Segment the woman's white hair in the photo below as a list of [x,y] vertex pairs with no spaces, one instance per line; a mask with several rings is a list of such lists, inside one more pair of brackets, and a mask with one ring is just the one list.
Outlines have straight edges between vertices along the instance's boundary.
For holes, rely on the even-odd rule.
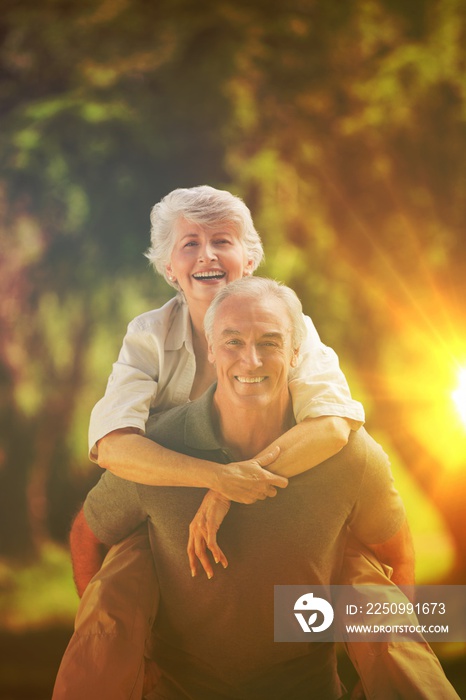
[[150,217],[151,223],[151,245],[145,254],[156,271],[163,275],[169,284],[179,290],[178,284],[167,277],[166,265],[169,264],[174,245],[174,226],[180,217],[203,226],[212,227],[222,223],[229,223],[235,227],[248,259],[253,261],[252,271],[256,269],[263,260],[264,254],[261,240],[254,226],[249,209],[240,198],[226,191],[204,185],[195,187],[174,189],[152,208]]
[[220,290],[211,302],[204,319],[204,327],[207,339],[212,340],[216,314],[223,302],[233,296],[243,297],[248,299],[265,298],[269,300],[275,298],[283,302],[287,310],[291,323],[293,349],[298,349],[302,343],[307,333],[306,326],[304,322],[302,306],[301,302],[294,291],[282,283],[271,279],[255,276],[257,277],[245,277],[230,283]]

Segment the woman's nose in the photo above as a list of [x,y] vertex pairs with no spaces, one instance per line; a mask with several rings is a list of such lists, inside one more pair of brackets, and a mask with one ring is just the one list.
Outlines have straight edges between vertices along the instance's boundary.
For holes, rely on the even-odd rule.
[[200,247],[199,252],[199,260],[208,261],[217,259],[216,253],[213,247],[208,243],[206,243]]

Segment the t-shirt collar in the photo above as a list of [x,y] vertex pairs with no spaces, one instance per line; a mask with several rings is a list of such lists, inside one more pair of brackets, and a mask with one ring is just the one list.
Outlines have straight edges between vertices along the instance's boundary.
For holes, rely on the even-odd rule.
[[218,450],[227,453],[224,445],[220,444],[213,425],[212,414],[213,397],[216,389],[216,382],[198,399],[188,405],[185,424],[185,431],[184,440],[186,445],[192,448],[200,450]]

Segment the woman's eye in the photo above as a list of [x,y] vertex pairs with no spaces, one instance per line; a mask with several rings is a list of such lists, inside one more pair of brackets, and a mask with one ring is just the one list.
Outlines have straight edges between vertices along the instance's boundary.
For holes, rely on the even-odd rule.
[[190,241],[186,243],[184,247],[192,247],[198,245],[196,241]]

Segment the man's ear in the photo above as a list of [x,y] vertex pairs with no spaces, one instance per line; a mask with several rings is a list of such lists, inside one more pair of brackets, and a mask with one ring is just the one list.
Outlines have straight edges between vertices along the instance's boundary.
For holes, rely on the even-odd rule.
[[215,365],[215,358],[214,356],[211,342],[208,339],[208,352],[207,356],[208,360],[211,364]]

